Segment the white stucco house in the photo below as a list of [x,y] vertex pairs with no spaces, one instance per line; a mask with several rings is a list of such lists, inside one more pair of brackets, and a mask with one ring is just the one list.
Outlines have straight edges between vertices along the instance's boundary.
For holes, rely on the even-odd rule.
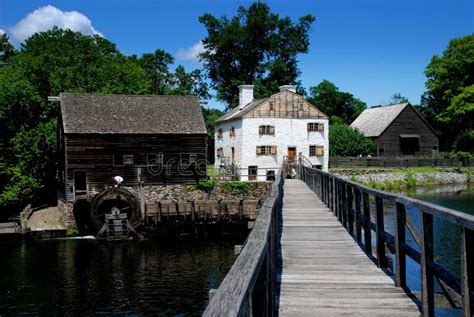
[[308,102],[300,95],[296,93],[296,86],[286,85],[279,87],[281,91],[266,98],[254,100],[253,95],[253,85],[240,85],[239,90],[239,106],[231,110],[216,121],[215,131],[215,161],[217,166],[233,165],[239,173],[241,180],[254,180],[263,181],[273,178],[276,172],[284,163],[294,161],[300,153],[314,166],[327,171],[328,167],[329,145],[328,138],[329,124],[328,117]]

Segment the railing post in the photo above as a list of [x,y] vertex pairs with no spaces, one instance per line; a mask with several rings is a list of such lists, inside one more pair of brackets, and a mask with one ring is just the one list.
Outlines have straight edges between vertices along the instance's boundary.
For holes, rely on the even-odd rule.
[[363,209],[364,215],[363,219],[364,235],[364,240],[365,250],[367,254],[371,255],[372,253],[372,242],[371,238],[370,217],[370,206],[369,197],[368,193],[363,192]]
[[342,222],[344,227],[347,228],[347,220],[348,216],[347,203],[347,193],[346,184],[344,183],[342,183],[342,211],[343,209],[342,218],[343,222]]
[[333,213],[334,215],[333,201],[334,197],[333,188],[333,178],[328,176],[329,184],[329,207],[330,209]]
[[385,255],[385,245],[383,237],[384,228],[383,205],[383,199],[377,196],[375,197],[376,201],[376,249],[377,265],[381,268],[387,267],[387,263]]
[[361,193],[359,189],[358,188],[354,188],[355,200],[355,212],[356,232],[356,239],[357,243],[361,243],[362,239],[361,234]]
[[421,224],[421,243],[420,247],[421,251],[421,260],[420,258],[422,281],[422,308],[423,316],[434,316],[434,273],[432,268],[433,258],[433,215],[421,211],[422,215]]
[[341,186],[341,182],[338,180],[336,180],[336,195],[337,193],[336,199],[337,215],[337,219],[339,219],[339,222],[342,223],[342,218],[341,203],[342,199],[341,190],[342,192]]
[[334,189],[334,179],[335,178],[331,177],[331,208],[334,215],[336,215],[336,209],[334,207],[335,192]]
[[462,280],[463,316],[472,316],[474,313],[474,299],[472,295],[474,291],[474,263],[474,231],[467,228],[463,227],[462,234],[462,248],[461,252],[462,268]]
[[395,221],[396,219],[395,234],[395,242],[396,264],[396,286],[404,288],[406,287],[406,264],[405,237],[406,215],[406,210],[404,205],[400,203],[396,203],[396,214]]
[[354,212],[353,205],[353,189],[351,185],[347,184],[346,186],[347,196],[347,204],[348,224],[348,230],[350,235],[353,235]]

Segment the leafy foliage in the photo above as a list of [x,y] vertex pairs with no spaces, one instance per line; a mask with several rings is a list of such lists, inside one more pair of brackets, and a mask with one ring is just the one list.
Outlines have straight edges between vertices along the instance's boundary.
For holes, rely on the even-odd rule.
[[216,120],[224,114],[223,112],[217,109],[209,109],[202,107],[203,116],[204,118],[207,130],[209,136],[213,136],[214,134],[214,129]]
[[409,101],[406,97],[402,96],[398,91],[397,93],[393,94],[390,98],[388,103],[386,104],[390,105],[395,104],[409,103]]
[[220,183],[219,186],[222,191],[227,192],[233,195],[249,195],[252,191],[252,190],[255,185],[250,182],[240,181],[227,181],[229,182]]
[[474,143],[473,132],[474,87],[474,33],[464,37],[452,39],[441,56],[434,55],[425,71],[427,77],[426,86],[427,90],[422,99],[423,112],[434,127],[441,132],[441,148],[445,150],[462,150],[473,152]]
[[206,51],[200,55],[213,87],[217,92],[217,98],[225,102],[228,108],[235,107],[238,103],[238,86],[242,84],[255,84],[255,97],[267,96],[277,91],[279,86],[285,84],[296,83],[300,72],[297,65],[297,55],[301,53],[307,53],[309,48],[309,40],[308,31],[315,19],[311,14],[299,18],[296,24],[288,17],[281,18],[278,14],[271,13],[268,4],[257,2],[252,4],[247,8],[240,6],[235,17],[229,18],[224,16],[219,19],[209,14],[202,15],[199,20],[206,28],[208,35],[202,40]]
[[[309,96],[307,100],[324,113],[331,118],[331,117],[336,116],[340,118],[344,123],[349,124],[366,108],[366,104],[353,96],[353,95],[347,92],[341,92],[336,85],[327,80],[324,80],[316,86],[309,88]],[[335,123],[332,120],[331,123]]]
[[374,143],[369,139],[365,138],[360,132],[353,128],[352,128],[345,124],[331,124],[329,132],[329,142],[330,156],[357,156],[361,154],[366,155],[370,154],[373,155],[376,153],[376,147]]

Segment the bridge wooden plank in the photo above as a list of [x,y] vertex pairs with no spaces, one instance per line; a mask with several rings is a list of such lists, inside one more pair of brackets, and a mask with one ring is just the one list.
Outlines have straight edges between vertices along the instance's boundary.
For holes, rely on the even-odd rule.
[[297,180],[285,180],[281,232],[277,261],[279,262],[277,276],[280,292],[276,299],[279,304],[279,316],[343,316],[420,316],[419,306],[401,289],[395,286],[393,280],[380,269],[367,256],[333,214],[304,182]]

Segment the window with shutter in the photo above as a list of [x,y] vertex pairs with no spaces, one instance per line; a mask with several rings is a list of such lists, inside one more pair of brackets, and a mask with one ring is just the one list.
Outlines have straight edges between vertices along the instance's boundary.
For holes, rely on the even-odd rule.
[[277,147],[276,146],[272,146],[271,149],[271,155],[277,155]]
[[308,123],[307,126],[307,128],[309,132],[324,131],[324,124],[322,123]]
[[316,156],[324,156],[324,147],[322,146],[316,146]]
[[259,134],[262,135],[273,135],[274,133],[274,126],[266,125],[261,125],[263,126],[259,126]]
[[314,145],[310,145],[309,148],[309,156],[316,156],[316,146]]
[[256,155],[262,155],[262,151],[260,146],[257,146],[256,149]]

